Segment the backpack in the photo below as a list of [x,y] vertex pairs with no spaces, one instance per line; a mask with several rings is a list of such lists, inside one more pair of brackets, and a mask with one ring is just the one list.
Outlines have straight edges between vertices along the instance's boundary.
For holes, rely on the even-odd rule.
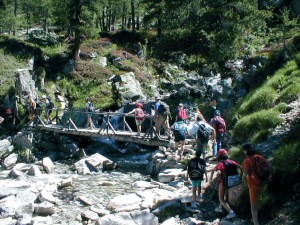
[[53,109],[54,107],[54,103],[53,102],[49,100],[49,102],[46,106],[47,109]]
[[253,164],[251,172],[252,173],[261,181],[259,182],[266,182],[270,181],[271,175],[271,168],[269,164],[266,159],[265,159],[261,157],[253,156],[255,157],[251,157]]
[[199,123],[198,126],[197,135],[197,139],[200,141],[205,142],[209,140],[210,132],[206,127],[204,123]]
[[226,129],[226,124],[223,118],[219,116],[215,116],[213,119],[215,123],[215,127],[216,133],[223,134],[221,133],[225,133]]
[[225,169],[224,174],[225,176],[223,180],[225,188],[227,189],[238,185],[241,184],[241,177],[239,173],[238,172],[238,166],[235,164],[234,164],[227,160],[228,161],[222,161],[223,165],[224,163]]
[[87,108],[88,112],[94,112],[95,108],[94,109],[93,103],[89,102],[88,103],[88,110]]
[[184,123],[181,122],[181,123],[176,122],[173,126],[173,130],[174,136],[180,136],[184,135],[185,131],[184,133]]
[[205,164],[197,159],[191,159],[188,164],[188,173],[191,180],[203,180],[204,171],[205,167]]
[[187,114],[185,109],[181,108],[178,110],[177,118],[179,119],[180,118],[183,120],[187,120]]
[[143,110],[139,108],[136,108],[135,111],[135,117],[136,115],[135,119],[138,120],[144,120],[144,117],[145,115]]
[[168,105],[164,102],[160,102],[160,104],[158,108],[158,114],[163,115],[165,116],[170,115],[170,110]]

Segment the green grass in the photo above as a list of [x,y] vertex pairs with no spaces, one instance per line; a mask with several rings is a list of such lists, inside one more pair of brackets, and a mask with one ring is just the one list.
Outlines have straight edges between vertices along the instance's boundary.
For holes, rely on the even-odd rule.
[[1,84],[0,95],[2,100],[3,96],[7,94],[8,91],[12,88],[14,88],[14,80],[16,69],[23,69],[27,67],[25,61],[21,59],[16,58],[13,56],[5,53],[3,49],[0,49],[0,78]]
[[[271,109],[268,110],[262,110],[251,114],[240,118],[235,125],[232,130],[232,134],[235,140],[239,141],[240,142],[251,141],[255,141],[259,136],[261,140],[261,136],[262,134],[266,135],[270,129],[270,131],[274,128],[283,120],[279,118],[278,117],[279,112],[275,110]],[[261,132],[261,134],[257,133]]]
[[254,91],[250,94],[250,97],[243,102],[240,107],[239,110],[238,114],[243,116],[244,115],[248,115],[257,111],[264,109],[268,109],[274,107],[274,102],[276,98],[277,94],[273,87],[268,86],[264,86]]

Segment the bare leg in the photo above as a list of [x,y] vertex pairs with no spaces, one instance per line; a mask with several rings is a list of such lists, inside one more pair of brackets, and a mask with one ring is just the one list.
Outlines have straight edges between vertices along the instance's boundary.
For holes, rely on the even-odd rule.
[[196,201],[196,195],[197,187],[193,187],[192,190],[192,201]]
[[200,199],[201,193],[201,180],[200,182],[200,186],[198,186],[198,199]]
[[225,189],[223,183],[221,183],[220,182],[219,187],[218,195],[220,203],[228,212],[232,211],[232,210],[227,202],[226,202],[224,198],[225,196]]
[[258,218],[258,213],[257,204],[255,203],[251,203],[251,212],[254,225],[259,225]]

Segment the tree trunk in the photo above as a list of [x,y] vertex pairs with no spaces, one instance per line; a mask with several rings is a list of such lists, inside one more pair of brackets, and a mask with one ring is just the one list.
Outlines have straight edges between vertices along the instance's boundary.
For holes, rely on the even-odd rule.
[[135,31],[136,28],[135,23],[135,5],[134,0],[131,0],[131,13],[132,27],[132,31]]
[[138,15],[136,18],[136,30],[140,30],[140,26],[139,17]]
[[123,5],[122,20],[122,30],[124,30],[126,26],[126,14],[127,8],[125,2]]
[[[14,16],[16,19],[17,15],[18,5],[18,0],[15,0],[14,3]],[[14,27],[13,35],[15,36],[16,34],[16,27]]]

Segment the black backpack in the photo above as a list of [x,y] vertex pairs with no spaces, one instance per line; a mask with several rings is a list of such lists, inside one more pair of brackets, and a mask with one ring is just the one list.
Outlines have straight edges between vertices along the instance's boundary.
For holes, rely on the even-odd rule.
[[228,160],[226,161],[222,161],[225,167],[225,176],[223,180],[225,188],[227,189],[238,185],[241,183],[241,177],[239,173],[238,172],[238,166],[235,164],[234,164]]
[[163,102],[160,102],[160,104],[158,108],[158,114],[163,115],[165,116],[170,115],[170,109],[167,103]]
[[94,105],[93,107],[93,103],[89,102],[88,105],[88,112],[94,112],[95,110]]
[[197,159],[191,159],[188,164],[188,173],[191,180],[203,180],[204,173],[205,167],[205,161],[195,158]]
[[197,135],[197,139],[200,141],[204,142],[208,141],[210,136],[210,132],[206,127],[204,123],[199,123],[198,126]]

